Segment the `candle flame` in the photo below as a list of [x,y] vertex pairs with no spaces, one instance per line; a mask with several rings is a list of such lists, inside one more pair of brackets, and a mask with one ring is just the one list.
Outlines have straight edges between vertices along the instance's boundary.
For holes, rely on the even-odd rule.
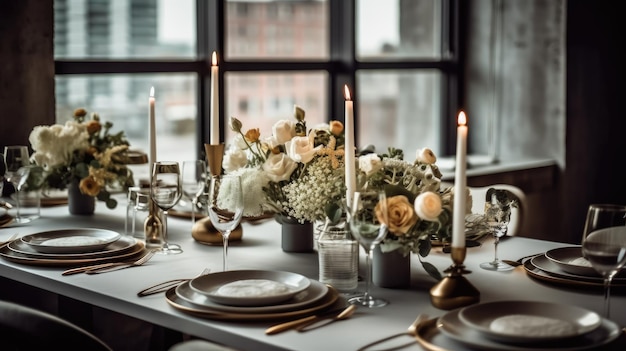
[[212,54],[212,64],[213,66],[217,66],[217,58],[215,50]]
[[344,96],[347,101],[350,101],[351,99],[350,91],[349,90],[347,85],[344,85]]
[[461,111],[458,116],[458,125],[461,126],[467,125],[467,118],[464,112],[462,111]]
[[154,97],[154,87],[152,86],[150,90],[150,97]]

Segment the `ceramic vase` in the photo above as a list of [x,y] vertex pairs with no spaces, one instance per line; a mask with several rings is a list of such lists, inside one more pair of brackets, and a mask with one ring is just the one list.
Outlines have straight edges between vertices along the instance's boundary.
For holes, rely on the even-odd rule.
[[410,260],[410,255],[405,256],[397,250],[383,253],[378,245],[373,251],[372,274],[372,280],[375,285],[385,288],[409,288],[411,279]]
[[68,186],[68,202],[69,210],[70,214],[77,215],[92,215],[95,210],[95,204],[96,198],[82,193],[80,190],[78,181],[72,181]]
[[313,226],[312,222],[299,223],[295,218],[280,215],[275,218],[281,225],[281,240],[282,250],[286,252],[304,253],[313,252],[314,243]]

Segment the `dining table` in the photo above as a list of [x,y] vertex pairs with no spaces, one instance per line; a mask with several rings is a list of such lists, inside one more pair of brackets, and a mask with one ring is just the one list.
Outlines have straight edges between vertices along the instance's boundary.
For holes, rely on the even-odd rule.
[[[225,345],[237,350],[275,351],[280,350],[357,350],[364,345],[387,336],[405,331],[420,313],[431,319],[445,315],[451,311],[435,307],[431,301],[430,290],[438,282],[424,271],[419,259],[433,264],[441,273],[451,265],[451,256],[435,245],[428,256],[419,258],[415,254],[411,254],[411,283],[409,287],[400,289],[383,288],[372,285],[371,294],[388,300],[390,304],[379,308],[358,307],[350,318],[307,332],[289,330],[273,335],[266,335],[266,329],[280,321],[287,321],[294,318],[274,320],[219,320],[186,312],[170,304],[163,293],[139,297],[138,292],[152,285],[172,279],[195,277],[206,268],[215,273],[222,270],[223,245],[202,243],[191,237],[192,224],[190,219],[176,216],[168,216],[168,242],[179,244],[184,252],[170,255],[157,254],[144,265],[101,274],[84,274],[62,275],[66,267],[16,261],[6,257],[0,258],[0,276],[23,286],[31,286],[93,306],[108,310],[197,338]],[[503,301],[531,301],[556,303],[580,307],[603,314],[602,286],[553,281],[532,275],[523,264],[510,271],[490,271],[479,268],[479,264],[493,258],[494,250],[492,239],[488,236],[476,246],[468,247],[464,263],[469,273],[463,276],[479,291],[480,303]],[[319,279],[318,256],[316,251],[299,253],[285,252],[281,249],[281,225],[272,218],[243,220],[241,240],[229,242],[228,252],[229,270],[261,270],[294,272],[314,280]],[[66,204],[41,208],[41,217],[29,223],[0,228],[0,242],[7,240],[13,235],[23,236],[56,229],[77,228],[98,228],[116,231],[125,236],[126,203],[124,195],[119,195],[117,208],[111,210],[98,201],[94,215],[70,215]],[[574,244],[550,241],[550,233],[545,233],[543,240],[515,236],[502,238],[498,247],[499,258],[514,260]],[[623,289],[614,289],[611,298],[612,314],[610,319],[622,328],[626,325],[626,296]],[[607,346],[617,350],[626,349],[626,343],[623,335]],[[365,283],[362,278],[356,291],[339,291],[342,299],[365,289]],[[360,253],[360,276],[365,276],[365,253]],[[419,350],[425,349],[417,343],[412,343],[404,349]],[[413,338],[407,335],[404,341],[411,342]]]

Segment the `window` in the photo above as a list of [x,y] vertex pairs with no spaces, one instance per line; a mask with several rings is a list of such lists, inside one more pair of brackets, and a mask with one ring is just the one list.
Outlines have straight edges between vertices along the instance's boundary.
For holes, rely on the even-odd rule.
[[373,144],[380,153],[390,146],[402,148],[409,160],[417,148],[430,147],[440,156],[454,153],[454,119],[456,111],[458,60],[455,45],[457,0],[311,0],[307,1],[281,0],[271,1],[235,0],[54,0],[57,115],[58,123],[70,119],[73,109],[83,107],[114,123],[114,129],[125,131],[133,147],[147,151],[148,98],[150,87],[155,86],[157,129],[157,158],[181,161],[203,156],[203,143],[208,141],[210,54],[216,50],[219,58],[222,139],[228,142],[233,136],[226,121],[229,116],[237,116],[247,128],[260,128],[262,134],[269,134],[274,121],[292,118],[294,103],[304,108],[308,127],[334,119],[343,120],[343,85],[348,84],[354,96],[358,146]]

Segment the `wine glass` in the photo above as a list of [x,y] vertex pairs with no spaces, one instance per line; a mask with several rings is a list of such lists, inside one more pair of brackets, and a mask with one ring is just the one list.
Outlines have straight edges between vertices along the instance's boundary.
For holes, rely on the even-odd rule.
[[239,225],[244,211],[243,194],[240,176],[234,175],[212,175],[210,181],[209,196],[207,202],[208,208],[208,212],[212,225],[221,233],[223,241],[223,271],[227,271],[228,266],[227,264],[228,244],[229,236],[234,229]]
[[604,296],[604,311],[606,319],[610,318],[610,286],[613,278],[626,263],[626,226],[617,226],[596,230],[591,232],[583,239],[582,246],[583,255],[597,272],[603,276]]
[[588,207],[586,219],[581,242],[583,241],[588,234],[599,229],[617,226],[626,226],[626,206],[617,204],[592,204]]
[[485,216],[487,220],[487,224],[491,231],[494,238],[494,258],[492,261],[480,263],[480,267],[487,270],[500,271],[507,271],[516,268],[501,261],[498,257],[497,249],[501,237],[507,234],[509,224],[511,215],[511,208],[517,206],[517,200],[510,197],[508,190],[490,188],[487,192],[485,207]]
[[[371,308],[384,306],[388,304],[388,300],[373,297],[370,293],[370,287],[372,283],[372,252],[376,247],[385,237],[387,233],[388,224],[386,197],[384,191],[378,192],[355,192],[351,206],[353,207],[348,211],[351,232],[364,249],[366,253],[366,262],[367,270],[366,285],[364,294],[350,298],[349,303],[363,306]],[[383,218],[379,218],[376,214],[380,214]]]
[[169,243],[167,239],[167,211],[176,205],[182,196],[180,176],[180,171],[178,162],[172,161],[163,161],[161,162],[156,162],[153,167],[150,190],[152,199],[155,203],[163,212],[163,238],[164,242],[161,248],[158,252],[166,254],[177,254],[182,252],[181,246],[175,244]]
[[20,168],[24,167],[29,165],[29,154],[27,146],[19,145],[15,145],[11,146],[5,146],[4,151],[4,159],[6,167],[5,177],[7,181],[11,183],[16,191],[18,191],[18,185],[21,178],[26,174],[20,173]]
[[191,214],[192,224],[195,223],[195,214],[199,196],[204,192],[207,171],[206,162],[202,160],[196,160],[194,161],[184,161],[182,171],[182,188],[184,197],[191,201]]

